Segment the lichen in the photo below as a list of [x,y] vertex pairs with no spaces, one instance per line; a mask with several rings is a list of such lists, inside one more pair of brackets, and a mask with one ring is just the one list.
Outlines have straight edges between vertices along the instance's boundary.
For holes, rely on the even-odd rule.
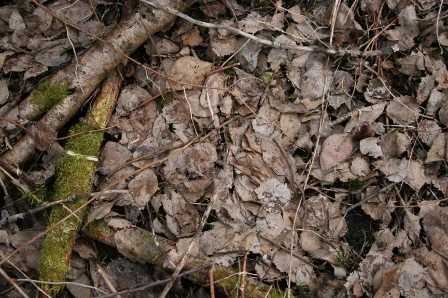
[[47,81],[40,84],[33,92],[30,99],[30,103],[39,106],[43,110],[47,110],[53,106],[57,104],[64,98],[70,94],[69,86],[69,82],[59,85],[51,84],[48,79]]

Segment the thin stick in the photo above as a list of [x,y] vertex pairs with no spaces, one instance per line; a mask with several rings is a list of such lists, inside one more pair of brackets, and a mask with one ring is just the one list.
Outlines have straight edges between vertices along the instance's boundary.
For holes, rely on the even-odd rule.
[[29,298],[29,297],[17,284],[4,270],[0,268],[0,273],[15,289],[24,297]]
[[[116,289],[110,280],[106,272],[105,272],[100,264],[96,264],[97,266],[98,272],[101,276],[110,290],[114,293],[117,293],[117,291]],[[117,294],[116,297],[121,298],[121,296]]]
[[180,273],[180,272],[187,263],[188,258],[189,260],[190,252],[195,244],[196,245],[208,218],[214,204],[220,192],[220,190],[218,186],[215,193],[211,199],[207,208],[202,217],[201,222],[188,248],[175,270],[173,274],[173,278],[165,287],[159,298],[165,298],[174,283],[175,279],[174,277]]
[[242,279],[241,286],[240,291],[241,289],[241,294],[240,296],[241,298],[245,298],[245,288],[246,280],[247,256],[247,252],[244,256],[243,262],[242,273]]
[[39,207],[20,213],[10,216],[0,220],[0,227],[9,223],[13,223],[20,219],[24,219],[25,217],[39,212],[56,205],[68,202],[72,202],[82,198],[91,197],[98,195],[101,195],[115,193],[129,193],[129,190],[107,190],[105,191],[97,192],[86,194],[81,194],[70,196],[66,198],[52,202],[46,203]]
[[177,275],[173,275],[172,277],[154,282],[150,284],[137,288],[131,290],[127,290],[114,293],[100,296],[97,296],[97,298],[107,298],[114,297],[118,295],[122,295],[139,292],[146,290],[155,286],[162,285],[181,277],[189,275],[189,274],[197,272],[209,267],[213,265],[211,264],[205,264],[205,265],[189,270]]
[[276,41],[272,41],[260,38],[235,28],[229,26],[218,24],[213,24],[196,20],[170,7],[163,6],[148,0],[142,0],[142,2],[161,10],[168,12],[199,26],[212,29],[223,29],[255,41],[258,43],[281,49],[287,49],[299,51],[310,52],[317,52],[324,53],[332,55],[344,55],[361,56],[365,57],[370,56],[377,56],[383,54],[382,50],[359,52],[361,51],[345,50],[335,50],[323,48],[307,46],[287,45]]
[[384,187],[377,192],[373,194],[368,196],[362,200],[346,209],[343,213],[346,214],[355,208],[356,208],[362,204],[375,197],[381,193],[396,185],[399,182],[395,182],[395,183],[388,185]]
[[210,288],[210,298],[215,298],[215,294],[214,281],[214,273],[213,275],[214,269],[214,264],[213,264],[209,271]]

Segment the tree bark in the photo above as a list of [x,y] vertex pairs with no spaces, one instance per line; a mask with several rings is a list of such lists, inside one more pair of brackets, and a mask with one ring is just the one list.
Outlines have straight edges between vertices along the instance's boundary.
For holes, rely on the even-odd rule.
[[[59,71],[49,79],[51,84],[56,85],[68,84],[72,93],[50,109],[40,121],[38,125],[57,131],[65,125],[84,104],[102,80],[125,58],[107,45],[97,41],[79,60],[77,65],[75,62]],[[105,36],[104,40],[117,50],[127,55],[131,54],[153,34],[173,21],[175,16],[160,10],[150,10],[146,5],[142,5],[140,11],[122,21]],[[27,162],[35,151],[35,143],[32,137],[28,134],[14,144],[13,149],[2,155],[4,160],[16,166]],[[21,103],[19,108],[21,117],[34,120],[45,112],[39,105],[31,104],[32,93]],[[159,5],[170,6],[181,12],[193,4],[196,0],[158,0]]]

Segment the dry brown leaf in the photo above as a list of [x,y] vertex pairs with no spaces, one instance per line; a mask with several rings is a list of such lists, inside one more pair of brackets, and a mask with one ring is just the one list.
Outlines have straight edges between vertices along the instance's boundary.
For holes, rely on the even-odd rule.
[[120,93],[117,102],[116,113],[118,116],[122,116],[127,115],[131,111],[135,109],[141,102],[151,97],[149,93],[144,89],[136,85],[129,85],[124,87]]
[[182,83],[181,84],[173,82],[166,82],[166,88],[171,88],[175,90],[191,89],[194,87],[190,84],[196,85],[200,85],[205,78],[205,74],[211,70],[213,64],[208,62],[202,61],[195,57],[189,56],[185,56],[187,57],[182,57],[176,60],[172,67],[168,70],[167,75],[172,79]]
[[[392,199],[388,199],[387,195],[383,193],[379,193],[376,197],[362,204],[361,203],[361,207],[365,213],[369,215],[372,219],[377,220],[381,220],[383,227],[388,225],[392,219],[391,213],[394,212],[395,208],[384,208],[386,205],[391,207],[395,205],[396,201]],[[363,195],[366,196],[370,195],[378,191],[378,188],[369,187]]]
[[109,175],[112,171],[116,169],[132,158],[132,153],[125,147],[115,142],[108,141],[106,144],[100,154],[99,158],[98,167],[98,171],[105,175]]
[[400,159],[386,159],[375,161],[373,164],[376,168],[382,171],[387,177],[389,181],[396,182],[405,182],[409,185],[418,190],[426,183],[430,183],[430,177],[426,176],[424,170],[423,165],[419,161],[409,160],[406,158]]
[[390,95],[383,83],[384,82],[379,79],[374,79],[370,80],[365,92],[364,93],[365,99],[369,102],[373,104],[377,104],[379,100],[380,101],[388,100],[390,97]]
[[197,26],[194,26],[192,30],[183,34],[182,37],[183,44],[193,47],[198,45],[203,41],[198,28]]
[[135,201],[134,205],[141,209],[145,208],[147,203],[159,188],[158,183],[157,177],[152,169],[146,169],[139,174],[133,179],[129,183],[128,187]]
[[274,178],[271,178],[260,184],[260,186],[254,191],[257,195],[259,202],[263,204],[262,208],[268,212],[277,213],[281,213],[282,211],[289,202],[291,198],[291,192],[287,186],[287,185]]
[[350,134],[345,133],[341,134],[335,134],[327,138],[324,142],[322,146],[322,150],[320,154],[320,164],[323,171],[330,169],[344,161],[353,153],[353,142]]
[[[291,277],[291,281],[297,283],[301,283],[310,284],[311,279],[315,276],[313,267],[308,263],[294,256],[293,256],[291,260],[291,254],[284,250],[280,250],[280,251],[276,253],[273,259],[273,262],[278,269],[282,272],[289,272],[290,266],[292,267],[292,271],[293,275]],[[304,260],[307,260],[307,257],[303,257]]]
[[362,154],[371,156],[376,158],[384,156],[383,155],[383,153],[379,144],[381,139],[372,137],[370,138],[362,139],[360,142],[360,151]]
[[394,132],[386,134],[381,137],[381,150],[386,158],[391,158],[398,157],[409,148],[410,144],[410,140],[405,134],[394,131]]
[[445,159],[447,155],[447,133],[439,133],[436,137],[428,153],[426,158],[425,163],[431,163],[436,161],[440,161]]
[[446,102],[442,107],[439,112],[439,117],[441,122],[446,126],[448,126],[448,102]]
[[[177,44],[165,38],[156,36],[151,37],[153,38],[154,43],[150,40],[144,45],[146,52],[146,54],[151,55],[155,55],[158,53],[160,55],[166,55],[175,54],[179,52],[180,48]],[[155,44],[157,48],[157,52],[154,48],[154,44]]]
[[425,246],[413,250],[413,253],[420,264],[426,264],[430,265],[426,267],[426,273],[424,277],[426,284],[433,294],[444,295],[448,288],[448,264],[446,260],[441,256],[435,252],[431,250],[431,251]]
[[[236,56],[244,68],[250,71],[252,71],[256,69],[258,62],[258,57],[262,48],[258,43],[253,42],[249,42],[242,50],[238,52]],[[242,47],[246,42],[247,40],[244,38],[239,38],[238,37],[236,46],[235,51]]]
[[367,159],[362,157],[358,156],[351,161],[351,164],[350,169],[352,173],[358,176],[365,176],[369,174],[370,172],[369,164]]
[[351,273],[347,279],[345,286],[348,290],[347,294],[353,293],[353,288],[358,282],[363,284],[362,292],[372,295],[373,287],[373,281],[374,277],[378,271],[382,268],[387,269],[394,265],[387,257],[380,252],[370,250],[367,255],[359,265],[359,269]]
[[346,125],[344,129],[344,132],[351,132],[355,128],[361,127],[364,124],[372,124],[383,112],[386,105],[386,103],[382,102],[384,103],[380,103],[369,106],[359,109],[358,108],[358,113],[356,113],[351,117],[349,121]]
[[420,107],[419,106],[412,97],[408,96],[402,96],[397,98],[394,98],[387,108],[387,112],[388,116],[392,118],[396,124],[410,124],[415,123],[419,116],[419,111]]
[[420,122],[418,128],[418,135],[421,141],[430,146],[432,145],[435,139],[439,133],[440,133],[441,129],[437,124],[435,121],[425,119]]
[[303,99],[307,99],[312,100],[320,99],[323,95],[327,93],[330,87],[331,83],[333,79],[333,74],[328,68],[328,67],[321,62],[315,60],[312,64],[310,68],[303,74],[303,78],[301,82],[300,88],[301,92],[300,94]]
[[[435,89],[433,89],[430,94],[426,108],[426,114],[430,116],[435,116],[436,112],[443,106],[446,100],[446,95],[443,93]],[[441,122],[444,123],[441,117]]]
[[444,208],[436,208],[435,211],[428,214],[423,218],[423,227],[429,240],[431,244],[431,249],[438,254],[444,258],[448,258],[448,227],[446,224],[446,220],[448,217],[448,211]]
[[[398,285],[398,266],[396,265],[391,267],[386,270],[381,270],[384,268],[381,268],[379,272],[383,273],[382,274],[381,278],[381,285],[377,292],[375,294],[374,298],[384,298],[388,297],[393,298],[399,298],[400,296],[400,289]],[[375,275],[376,279],[377,275]]]

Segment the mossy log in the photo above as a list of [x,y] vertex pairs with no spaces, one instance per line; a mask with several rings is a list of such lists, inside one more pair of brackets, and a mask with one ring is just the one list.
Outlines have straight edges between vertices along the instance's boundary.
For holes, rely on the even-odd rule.
[[[123,55],[130,55],[152,35],[168,25],[174,20],[176,16],[157,9],[153,11],[145,4],[140,10],[122,21],[102,38],[108,44],[98,41],[77,61],[63,68],[50,78],[41,89],[33,92],[21,102],[18,110],[12,111],[5,117],[10,119],[17,120],[17,113],[23,121],[23,118],[35,120],[41,118],[38,125],[57,131],[67,124],[84,104],[104,78],[121,62],[125,59]],[[35,151],[35,142],[31,135],[27,134],[16,143],[11,150],[2,155],[2,159],[17,167],[26,163]],[[54,101],[55,105],[50,108],[48,102],[36,100],[36,94],[39,98],[39,92],[44,92],[53,86],[68,86],[70,94],[61,99]],[[179,11],[183,11],[193,4],[196,0],[156,0],[161,5],[171,7]]]
[[[88,124],[79,123],[70,128],[70,134],[74,136],[69,139],[64,147],[64,155],[57,161],[53,200],[59,200],[72,195],[90,192],[92,185],[92,178],[96,168],[96,163],[87,157],[97,157],[103,140],[103,132],[84,133],[93,129]],[[64,282],[69,268],[72,251],[76,236],[82,225],[85,209],[83,209],[49,232],[45,239],[41,257],[40,280],[54,282]],[[116,71],[109,75],[102,85],[101,91],[85,118],[86,123],[102,128],[106,127],[116,103],[121,85],[121,78]],[[83,205],[87,199],[81,199],[74,202],[67,203],[62,206],[52,207],[49,224],[50,227]],[[43,284],[42,288],[48,293],[53,295],[65,286],[56,286]]]
[[[156,242],[152,233],[146,230],[140,228],[121,218],[112,218],[107,221],[102,220],[98,220],[89,224],[84,228],[83,232],[91,238],[118,249],[121,254],[135,261],[142,263],[148,263],[162,268],[164,261],[164,253],[176,248],[175,243],[162,237],[158,236]],[[241,292],[241,274],[232,268],[222,267],[217,266],[214,270],[215,292],[219,293],[218,297],[238,297]],[[260,298],[264,297],[273,298],[279,298],[285,295],[273,286],[272,287],[247,277],[244,287],[245,298]],[[210,284],[208,269],[191,274],[188,278],[200,284],[205,285]],[[192,269],[203,266],[211,262],[202,258],[199,258],[184,267],[184,270]]]

